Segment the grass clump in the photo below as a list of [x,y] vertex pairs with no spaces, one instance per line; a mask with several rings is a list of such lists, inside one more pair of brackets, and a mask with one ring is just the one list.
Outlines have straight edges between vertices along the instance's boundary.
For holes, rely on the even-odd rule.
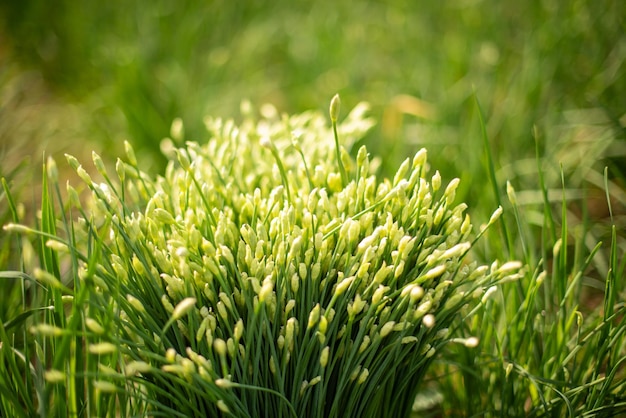
[[[432,368],[427,384],[444,394],[439,405],[450,416],[617,417],[626,414],[626,378],[624,366],[626,359],[626,306],[623,301],[626,262],[617,240],[617,227],[611,227],[609,245],[594,240],[592,221],[585,217],[579,225],[574,221],[565,198],[554,209],[546,199],[539,243],[526,218],[534,208],[522,208],[513,187],[509,182],[507,193],[519,234],[514,246],[515,253],[522,254],[527,268],[518,280],[498,286],[480,311],[462,328],[464,333],[480,336],[480,349],[471,352],[460,346],[448,346],[442,360]],[[484,242],[496,242],[490,231]],[[607,193],[608,208],[611,214],[611,205]],[[605,174],[605,187],[609,183]]]
[[[3,372],[1,411],[5,416],[147,416],[327,417],[350,416],[408,416],[426,370],[444,346],[454,343],[473,348],[479,340],[456,329],[484,305],[497,283],[518,279],[521,262],[480,266],[466,255],[485,228],[474,234],[465,204],[454,204],[458,178],[443,187],[439,172],[430,175],[424,148],[402,164],[392,179],[379,180],[375,175],[377,163],[362,146],[353,160],[348,149],[372,126],[360,104],[338,125],[338,97],[331,108],[332,130],[318,112],[285,117],[266,111],[260,120],[247,116],[241,124],[208,117],[205,122],[211,138],[205,143],[188,142],[179,149],[166,139],[161,147],[170,160],[164,175],[154,178],[140,171],[131,146],[127,146],[127,161],[117,160],[114,177],[95,153],[94,164],[102,183],[95,180],[71,155],[67,158],[91,194],[81,202],[75,189],[68,186],[68,203],[62,197],[53,160],[47,164],[51,187],[45,181],[40,225],[35,230],[11,223],[5,230],[36,235],[41,257],[38,269],[4,274],[22,282],[25,306],[38,306],[21,314],[21,326],[5,321],[0,335]],[[184,135],[179,121],[172,134]],[[490,225],[502,214],[499,208],[490,221]]]

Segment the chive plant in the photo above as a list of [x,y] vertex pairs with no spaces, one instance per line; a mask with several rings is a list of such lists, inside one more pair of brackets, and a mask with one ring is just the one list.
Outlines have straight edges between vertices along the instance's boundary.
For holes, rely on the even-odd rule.
[[[126,161],[118,159],[113,176],[95,153],[94,164],[101,182],[95,180],[74,157],[66,156],[90,193],[81,200],[75,188],[68,186],[67,203],[60,194],[54,160],[47,163],[52,189],[45,182],[42,223],[37,230],[11,223],[5,230],[38,236],[44,256],[40,269],[14,275],[33,285],[28,289],[47,308],[24,316],[32,342],[20,350],[8,347],[9,336],[6,324],[1,328],[2,356],[13,361],[8,369],[15,374],[24,370],[27,377],[3,380],[2,414],[85,416],[387,417],[409,416],[421,381],[438,352],[449,343],[475,348],[479,339],[453,329],[477,312],[498,282],[517,279],[521,263],[513,262],[483,266],[469,259],[470,247],[501,214],[499,208],[486,226],[474,232],[464,203],[454,204],[458,178],[443,187],[440,172],[430,173],[424,148],[401,165],[392,179],[377,179],[376,162],[362,146],[352,159],[349,149],[372,125],[360,104],[338,125],[339,96],[331,104],[331,126],[315,111],[289,117],[247,118],[237,127],[231,120],[205,119],[210,138],[205,143],[189,142],[177,149],[166,139],[161,147],[170,160],[163,176],[152,177],[141,171],[131,146],[126,144]],[[50,197],[54,192],[64,216],[57,218]],[[182,123],[177,120],[175,134],[182,135]]]

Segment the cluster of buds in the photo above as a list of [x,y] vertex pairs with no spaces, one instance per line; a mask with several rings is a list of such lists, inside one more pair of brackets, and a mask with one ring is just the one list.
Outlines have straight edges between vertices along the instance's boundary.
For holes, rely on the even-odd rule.
[[[142,369],[187,389],[192,381],[202,385],[203,391],[190,393],[210,411],[244,416],[275,415],[352,416],[406,416],[420,381],[436,353],[445,343],[462,341],[469,347],[480,343],[474,338],[454,339],[449,332],[460,312],[480,305],[493,282],[514,276],[519,266],[478,266],[467,259],[472,243],[472,226],[464,204],[454,204],[458,178],[443,187],[440,172],[430,175],[425,148],[401,165],[393,178],[380,180],[376,175],[377,160],[371,159],[364,145],[351,158],[350,148],[372,125],[361,104],[341,124],[337,124],[338,102],[333,101],[330,129],[322,115],[312,112],[286,118],[271,112],[259,120],[249,118],[239,125],[219,119],[205,119],[211,138],[204,143],[187,142],[185,148],[172,149],[172,141],[165,141],[171,160],[163,177],[152,178],[139,170],[130,146],[128,162],[117,161],[118,183],[96,184],[76,165],[94,195],[95,209],[106,214],[95,229],[109,228],[109,260],[96,268],[83,267],[93,273],[97,289],[110,293],[120,310],[118,331],[154,354],[130,356],[134,364],[151,364]],[[174,131],[183,136],[182,122],[177,119]],[[97,170],[106,173],[102,163]]]

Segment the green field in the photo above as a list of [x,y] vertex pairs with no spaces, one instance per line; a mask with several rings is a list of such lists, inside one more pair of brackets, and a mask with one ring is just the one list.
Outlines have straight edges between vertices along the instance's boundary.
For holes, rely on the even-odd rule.
[[[345,2],[317,1],[55,1],[4,1],[0,12],[0,224],[23,224],[0,230],[0,416],[183,416],[209,413],[244,416],[301,416],[309,402],[319,406],[311,416],[341,416],[342,408],[357,416],[384,416],[384,404],[410,405],[414,416],[566,416],[605,417],[626,414],[626,304],[626,3],[619,1],[514,1],[470,0],[448,2],[382,1]],[[412,264],[396,274],[410,282],[428,274],[421,264],[431,241],[448,249],[466,239],[473,244],[467,253],[445,265],[453,285],[444,292],[432,326],[416,320],[439,337],[424,337],[421,349],[438,347],[403,385],[374,371],[407,369],[406,363],[386,361],[387,345],[371,351],[369,376],[357,374],[351,382],[380,380],[379,392],[353,390],[346,404],[323,404],[324,393],[345,387],[337,354],[364,337],[357,333],[345,343],[331,318],[328,327],[339,342],[330,348],[329,371],[300,404],[285,386],[292,380],[206,381],[198,370],[169,379],[168,366],[191,366],[180,358],[167,357],[166,335],[189,363],[181,335],[199,329],[204,314],[189,270],[199,260],[178,254],[176,241],[197,239],[195,230],[217,247],[218,241],[234,252],[233,276],[245,264],[236,239],[220,241],[218,224],[186,225],[186,231],[175,230],[181,220],[154,214],[168,242],[148,238],[138,248],[128,243],[136,228],[156,228],[150,222],[132,227],[135,214],[153,215],[155,194],[165,193],[164,210],[184,217],[198,206],[219,207],[240,228],[256,224],[257,209],[247,218],[244,201],[252,198],[268,225],[280,217],[270,205],[279,193],[297,214],[284,229],[294,233],[305,229],[300,214],[317,190],[327,189],[330,209],[317,213],[325,241],[336,245],[320,295],[295,298],[301,328],[315,301],[324,301],[347,273],[350,248],[340,243],[355,217],[384,225],[387,211],[402,219],[402,206],[412,207],[410,192],[404,201],[396,195],[404,177],[412,186],[411,169],[431,187],[433,216],[446,201],[445,186],[460,178],[454,205],[465,203],[474,226],[470,235],[455,235],[460,208],[437,230],[426,212],[414,218],[429,225],[428,231],[408,222],[403,230],[425,245],[406,257]],[[152,288],[139,280],[150,268],[174,276],[149,254],[161,249],[167,260],[185,259],[175,270],[187,285],[167,304],[158,296],[166,284]],[[260,321],[256,305],[248,305],[223,283],[205,303],[239,303],[245,326]],[[221,373],[208,380],[244,377],[233,353],[227,367],[219,355],[209,358]],[[364,313],[380,297],[353,287],[333,304],[352,306],[369,295]],[[319,144],[336,144],[327,106],[337,92],[341,98],[337,146],[330,152]],[[143,293],[143,303],[161,308],[163,323],[151,323],[127,297]],[[311,372],[310,353],[285,361],[285,375]],[[381,194],[350,188],[350,180],[366,179],[366,164]],[[482,282],[460,283],[464,269],[490,266]],[[239,317],[224,315],[215,334],[226,341]],[[416,161],[400,176],[396,170],[425,147],[429,162],[423,166]],[[293,273],[287,268],[274,273],[273,301],[280,307],[279,279]],[[388,321],[404,322],[396,313],[403,287],[397,284],[398,300],[390,298]],[[200,194],[181,203],[174,197],[183,182]],[[477,297],[445,305],[443,301],[471,288]],[[371,262],[382,270],[397,259],[386,253]],[[519,260],[522,269],[498,276],[500,266]],[[115,274],[131,277],[123,290],[112,290]],[[263,151],[234,139],[233,125]],[[242,147],[240,156],[227,149],[216,151],[221,140]],[[343,205],[342,193],[357,200],[354,213]],[[363,102],[370,104],[363,117],[349,112]],[[287,316],[283,325],[263,332],[286,336]],[[359,240],[372,233],[362,219]],[[499,206],[502,216],[482,230]],[[258,336],[247,329],[242,341],[257,341]],[[65,243],[67,248],[45,246],[49,240]],[[267,364],[254,365],[263,373],[272,374]],[[200,385],[208,395],[199,395],[190,382]],[[169,390],[180,403],[163,400]],[[139,350],[155,350],[148,360]],[[199,306],[186,306],[192,297]]]

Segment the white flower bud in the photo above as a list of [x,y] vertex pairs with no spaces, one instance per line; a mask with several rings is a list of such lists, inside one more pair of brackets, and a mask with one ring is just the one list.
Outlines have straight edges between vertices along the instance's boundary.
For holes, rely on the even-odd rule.
[[464,345],[469,348],[474,348],[478,346],[479,342],[478,338],[474,337],[470,337],[465,340]]
[[417,282],[418,283],[420,284],[440,276],[446,271],[446,266],[444,265],[440,265],[438,266],[433,268],[428,271],[424,274],[418,277]]
[[487,290],[484,294],[481,299],[481,304],[485,304],[492,294],[497,291],[497,286],[491,286],[491,287],[487,289]]
[[560,250],[562,246],[562,240],[560,237],[556,242],[553,247],[553,257],[556,258],[557,258],[560,252]]
[[92,354],[100,355],[104,355],[113,353],[117,351],[117,347],[113,344],[109,342],[100,342],[102,343],[98,343],[89,345],[89,352]]
[[492,214],[488,223],[488,225],[490,225],[494,223],[499,219],[503,212],[503,210],[501,206],[499,206],[493,214]]
[[336,123],[338,119],[340,108],[340,102],[341,104],[340,98],[338,94],[335,94],[332,99],[330,105],[329,111],[331,122]]
[[107,177],[107,173],[105,165],[101,157],[94,151],[92,151],[92,159],[97,171],[104,177],[106,178]]
[[517,206],[517,199],[516,195],[515,190],[510,182],[511,181],[507,181],[506,186],[506,190],[508,198],[510,202],[513,206]]
[[49,286],[53,288],[60,289],[65,287],[58,278],[46,271],[37,267],[34,271],[34,276],[37,281],[41,283]]
[[434,192],[438,191],[441,185],[441,176],[438,170],[437,170],[433,176],[431,180],[431,183],[433,191]]
[[455,197],[456,191],[460,182],[460,178],[453,178],[455,179],[451,180],[446,189],[444,193],[444,196],[446,196],[446,204],[449,205],[453,201]]
[[234,338],[236,342],[239,342],[243,335],[244,329],[244,324],[242,319],[240,318],[235,325],[233,333]]
[[420,286],[416,286],[411,289],[410,293],[410,297],[411,303],[415,303],[416,302],[422,298],[424,294],[424,289]]
[[103,327],[95,320],[93,318],[87,317],[85,320],[85,324],[88,329],[93,333],[101,335],[105,333],[105,331]]
[[95,389],[100,392],[111,393],[116,392],[118,388],[115,384],[107,381],[98,380],[94,380],[93,379],[92,384],[94,388]]
[[54,183],[58,183],[58,169],[55,160],[51,157],[49,156],[47,160],[46,168],[49,179]]
[[271,276],[269,276],[264,279],[263,284],[260,290],[259,295],[259,302],[264,303],[271,296],[273,292],[274,284],[271,279]]
[[64,382],[66,378],[66,377],[65,373],[59,370],[53,369],[44,372],[44,379],[48,382],[53,384],[58,383]]
[[222,357],[226,356],[227,352],[227,346],[226,342],[222,339],[220,338],[216,338],[213,343],[214,350],[216,351],[218,355]]
[[196,298],[188,297],[177,304],[172,313],[171,322],[179,319],[190,311],[190,309],[194,306],[196,302]]
[[415,169],[419,167],[423,167],[427,160],[427,152],[426,148],[421,148],[415,155],[413,159],[413,169]]
[[422,324],[428,328],[432,328],[435,324],[435,316],[431,314],[426,314],[422,319]]
[[30,328],[30,333],[46,336],[53,337],[62,336],[65,332],[63,329],[49,324],[44,323],[40,323]]
[[51,240],[46,241],[46,247],[47,247],[57,252],[62,253],[69,253],[69,249],[67,244],[64,243],[57,240],[49,239]]
[[504,264],[498,268],[497,272],[499,273],[497,274],[505,275],[514,271],[518,270],[522,267],[522,263],[519,261],[509,261]]
[[125,367],[124,372],[126,376],[133,376],[139,373],[148,373],[153,370],[150,364],[143,361],[130,361]]
[[221,399],[216,402],[216,405],[218,408],[219,409],[226,414],[230,414],[230,410],[224,400]]
[[232,382],[229,379],[219,378],[214,381],[215,385],[221,388],[225,389],[229,389],[233,387],[234,386]]
[[80,178],[86,183],[91,186],[93,184],[92,180],[90,176],[87,172],[82,166],[79,166],[76,170],[77,173]]
[[273,145],[273,144],[269,136],[268,136],[265,135],[260,138],[259,143],[262,147],[269,149],[271,149]]
[[154,217],[159,223],[164,224],[171,225],[176,223],[176,221],[172,215],[167,211],[161,208],[156,208],[153,212]]

